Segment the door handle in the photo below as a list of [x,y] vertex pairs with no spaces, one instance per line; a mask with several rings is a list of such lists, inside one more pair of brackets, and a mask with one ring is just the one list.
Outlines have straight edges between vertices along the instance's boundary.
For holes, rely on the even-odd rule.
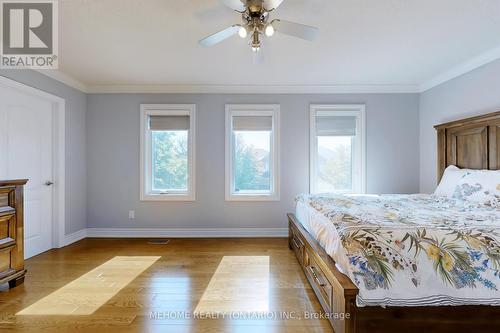
[[50,181],[46,181],[44,184],[44,185],[49,186],[53,185],[54,183]]

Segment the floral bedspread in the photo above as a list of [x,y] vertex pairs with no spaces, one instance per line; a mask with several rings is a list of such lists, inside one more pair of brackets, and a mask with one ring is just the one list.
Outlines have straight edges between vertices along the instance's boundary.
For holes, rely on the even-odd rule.
[[392,195],[372,196],[312,195],[302,194],[296,200],[308,205],[317,213],[328,218],[338,239],[333,258],[341,268],[359,288],[358,305],[385,305],[404,306],[434,305],[479,304],[500,305],[500,208],[432,195]]

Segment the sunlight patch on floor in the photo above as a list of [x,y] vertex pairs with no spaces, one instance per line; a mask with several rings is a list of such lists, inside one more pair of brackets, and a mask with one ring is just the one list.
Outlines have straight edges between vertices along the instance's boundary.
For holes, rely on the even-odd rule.
[[156,262],[161,257],[157,256],[117,256],[108,261],[52,293],[26,308],[17,313],[16,315],[90,315],[103,305],[138,276]]
[[244,313],[267,312],[269,309],[269,256],[224,256],[211,279],[202,297],[196,307],[194,313],[201,314],[212,314],[217,313],[228,314],[237,312]]

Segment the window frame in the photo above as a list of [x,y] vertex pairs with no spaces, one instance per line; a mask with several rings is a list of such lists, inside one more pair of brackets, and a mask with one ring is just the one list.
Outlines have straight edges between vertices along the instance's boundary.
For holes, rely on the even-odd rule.
[[[196,104],[140,104],[140,162],[140,201],[195,201],[195,179],[196,173],[195,169],[196,135]],[[188,133],[188,187],[187,192],[171,191],[173,192],[152,192],[152,132],[148,126],[148,117],[157,115],[174,116],[189,116],[190,126]]]
[[320,105],[312,104],[310,107],[310,193],[314,194],[325,193],[317,191],[317,172],[316,168],[317,164],[317,143],[316,116],[320,113],[325,115],[338,116],[356,116],[356,135],[354,138],[354,153],[352,157],[353,161],[353,165],[352,169],[353,179],[359,178],[360,182],[356,184],[353,183],[353,188],[349,191],[344,191],[340,190],[331,192],[330,193],[348,194],[357,193],[363,194],[366,193],[366,106],[363,104],[342,104]]
[[[226,104],[225,111],[225,201],[280,201],[280,104]],[[234,144],[233,125],[232,116],[272,116],[272,126],[270,148],[271,146],[270,159],[271,189],[271,193],[255,194],[237,194],[232,192],[233,184],[233,152]]]

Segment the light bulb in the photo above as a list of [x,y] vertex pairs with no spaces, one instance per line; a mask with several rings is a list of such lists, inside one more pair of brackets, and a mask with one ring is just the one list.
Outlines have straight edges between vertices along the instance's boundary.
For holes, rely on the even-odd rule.
[[252,47],[252,51],[254,52],[258,52],[260,49],[260,47]]
[[247,31],[245,27],[241,26],[238,31],[239,36],[242,38],[246,38],[247,36]]
[[273,36],[273,35],[275,31],[274,27],[270,24],[266,26],[265,31],[266,36],[269,37]]

